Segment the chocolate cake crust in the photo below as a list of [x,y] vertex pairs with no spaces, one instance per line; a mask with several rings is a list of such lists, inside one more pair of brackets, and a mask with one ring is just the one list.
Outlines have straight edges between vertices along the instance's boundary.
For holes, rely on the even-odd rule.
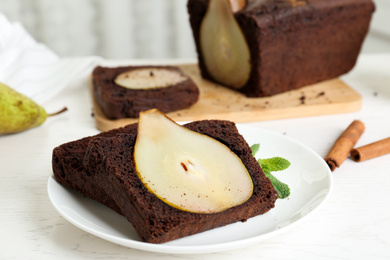
[[[93,93],[96,101],[103,112],[109,119],[131,118],[138,118],[140,112],[151,109],[156,108],[165,113],[187,108],[196,103],[199,97],[199,90],[195,83],[177,67],[169,66],[132,66],[116,67],[112,68],[99,66],[93,70],[92,77]],[[187,79],[171,86],[152,89],[130,89],[117,85],[114,80],[120,74],[127,71],[132,71],[139,69],[164,69],[174,71],[186,77]]]
[[[290,90],[296,89],[345,74],[354,67],[363,42],[368,30],[372,14],[376,8],[372,0],[297,0],[293,1],[281,0],[248,0],[246,7],[234,15],[245,37],[251,53],[251,74],[249,80],[239,91],[250,97],[259,97],[270,96]],[[204,78],[215,81],[206,68],[200,47],[199,31],[202,20],[207,10],[209,0],[188,0],[187,8],[190,15],[190,21],[197,51],[200,71]]]

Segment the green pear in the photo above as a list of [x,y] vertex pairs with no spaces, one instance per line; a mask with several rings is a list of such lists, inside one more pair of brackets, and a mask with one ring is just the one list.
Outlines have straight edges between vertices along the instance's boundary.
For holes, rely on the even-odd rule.
[[31,99],[24,95],[16,91],[10,87],[0,82],[0,134],[8,134],[20,132],[40,125],[45,121],[47,117],[58,114],[67,110],[65,108],[58,112],[53,114],[47,114],[44,108],[37,104]]

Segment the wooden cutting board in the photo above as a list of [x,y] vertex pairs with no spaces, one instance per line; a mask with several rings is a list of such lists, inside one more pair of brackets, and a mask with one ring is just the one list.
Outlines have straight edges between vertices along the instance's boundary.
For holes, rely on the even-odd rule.
[[[200,89],[200,96],[198,102],[189,108],[166,114],[176,121],[189,121],[205,119],[222,119],[229,120],[239,123],[269,120],[334,114],[351,112],[360,110],[362,103],[362,99],[359,93],[358,93],[338,78],[307,86],[300,89],[287,92],[270,97],[256,98],[248,98],[242,94],[230,89],[226,88],[203,79],[200,75],[199,70],[196,64],[178,66],[189,76],[193,79]],[[97,129],[104,131],[123,126],[132,123],[137,122],[137,119],[131,118],[112,120],[108,119],[97,104],[92,96],[94,113]]]

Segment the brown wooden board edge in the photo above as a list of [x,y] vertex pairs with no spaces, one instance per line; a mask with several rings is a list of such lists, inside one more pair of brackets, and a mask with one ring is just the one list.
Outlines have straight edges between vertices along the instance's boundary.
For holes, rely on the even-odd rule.
[[[353,112],[360,110],[362,106],[362,96],[341,80],[337,78],[279,94],[271,97],[255,98],[248,98],[237,92],[202,79],[198,71],[196,63],[177,66],[193,79],[200,89],[201,94],[198,102],[189,108],[173,112],[167,113],[169,117],[176,121],[191,121],[207,119],[217,119],[228,120],[238,123],[245,123],[249,122],[315,116],[346,113]],[[89,81],[89,87],[91,95],[96,126],[98,130],[105,131],[137,122],[138,118],[109,119],[106,117],[96,101],[93,94],[92,78],[90,74]],[[218,102],[210,98],[210,92],[212,95],[218,94]],[[223,104],[226,99],[228,103]]]

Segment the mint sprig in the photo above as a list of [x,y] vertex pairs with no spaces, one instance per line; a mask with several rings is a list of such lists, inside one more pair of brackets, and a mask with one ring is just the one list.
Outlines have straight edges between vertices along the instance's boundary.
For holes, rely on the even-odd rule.
[[[273,186],[277,192],[280,199],[284,199],[290,195],[290,189],[288,185],[280,181],[274,176],[270,172],[277,171],[281,171],[287,169],[291,164],[288,160],[281,157],[273,157],[271,158],[263,159],[259,158],[257,161],[262,169],[266,177],[269,178]],[[252,155],[255,157],[258,152],[260,148],[260,144],[255,144],[251,146],[252,151]]]

